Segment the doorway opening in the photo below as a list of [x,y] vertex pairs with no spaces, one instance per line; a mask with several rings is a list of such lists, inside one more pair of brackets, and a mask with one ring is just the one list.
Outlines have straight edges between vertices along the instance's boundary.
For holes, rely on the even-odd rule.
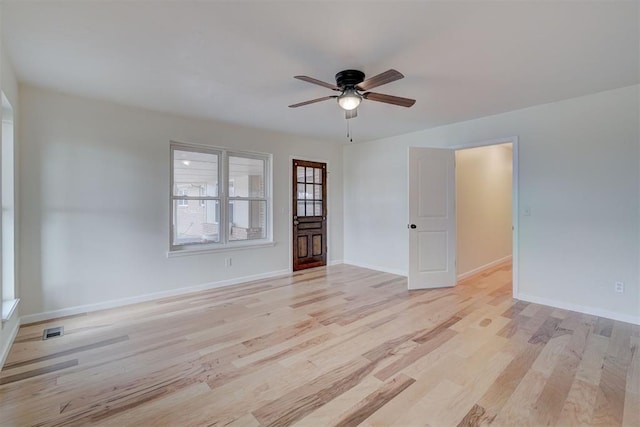
[[[511,267],[513,240],[512,204],[513,190],[512,182],[513,170],[513,142],[504,143],[456,150],[455,155],[456,170],[455,174],[456,198],[456,243],[457,277],[458,282],[490,269],[499,267],[507,270]],[[508,283],[508,292],[511,293],[511,285]],[[503,291],[507,292],[507,285]]]

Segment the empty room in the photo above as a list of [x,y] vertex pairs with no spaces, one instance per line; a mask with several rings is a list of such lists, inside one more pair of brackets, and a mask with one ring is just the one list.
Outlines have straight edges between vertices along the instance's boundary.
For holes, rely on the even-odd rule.
[[0,82],[2,131],[0,141],[0,300],[0,426],[573,426],[640,426],[640,3],[636,1],[380,1],[4,0],[0,2]]

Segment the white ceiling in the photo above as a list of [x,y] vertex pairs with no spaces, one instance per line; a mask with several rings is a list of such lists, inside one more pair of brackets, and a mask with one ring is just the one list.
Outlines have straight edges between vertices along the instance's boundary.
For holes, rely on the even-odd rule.
[[373,91],[418,99],[411,109],[367,101],[359,108],[359,117],[350,121],[355,141],[366,141],[639,83],[638,2],[482,2],[476,2],[251,1],[237,2],[145,1],[4,1],[2,8],[3,41],[21,81],[66,92],[115,101],[124,104],[345,142],[346,126],[342,110],[332,100],[295,109],[286,108],[290,104],[334,93],[330,90],[293,79],[293,75],[307,75],[332,83],[335,72],[349,68],[361,69],[370,77],[392,67],[405,74],[405,79],[377,88]]

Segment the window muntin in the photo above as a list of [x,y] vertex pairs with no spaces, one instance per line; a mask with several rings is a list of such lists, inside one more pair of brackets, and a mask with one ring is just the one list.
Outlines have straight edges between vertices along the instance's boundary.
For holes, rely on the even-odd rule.
[[270,205],[269,190],[270,156],[260,154],[230,151],[222,149],[171,143],[171,188],[172,209],[171,216],[171,250],[179,250],[189,247],[207,247],[220,248],[237,245],[241,241],[261,243],[270,237],[269,228]]

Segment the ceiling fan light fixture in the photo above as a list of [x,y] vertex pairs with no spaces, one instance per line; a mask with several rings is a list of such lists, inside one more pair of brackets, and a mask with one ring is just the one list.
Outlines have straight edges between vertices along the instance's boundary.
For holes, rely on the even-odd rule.
[[355,89],[346,89],[337,99],[338,104],[346,111],[350,111],[356,109],[362,101],[362,96],[357,93]]
[[357,113],[357,109],[363,99],[378,102],[406,107],[412,107],[416,101],[412,99],[372,92],[369,90],[379,86],[396,81],[405,77],[401,73],[393,69],[388,70],[365,80],[365,75],[362,71],[349,69],[338,72],[335,76],[336,84],[330,84],[314,78],[301,75],[293,77],[300,80],[327,88],[340,93],[340,95],[331,95],[289,105],[289,108],[295,108],[331,99],[337,99],[338,104],[345,112],[345,117],[348,119],[356,117]]

